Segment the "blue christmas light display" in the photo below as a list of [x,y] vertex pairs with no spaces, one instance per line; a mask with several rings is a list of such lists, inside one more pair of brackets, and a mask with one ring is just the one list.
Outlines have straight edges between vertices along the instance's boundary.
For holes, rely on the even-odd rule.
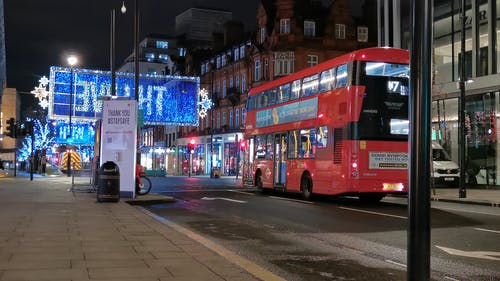
[[[139,102],[138,107],[143,113],[143,124],[164,125],[189,125],[198,126],[199,95],[200,77],[173,76],[141,74],[139,81]],[[76,120],[93,121],[100,117],[102,110],[102,97],[111,97],[111,72],[103,71],[73,68],[51,67],[50,71],[49,104],[49,118],[59,120],[65,120],[69,118],[71,108],[71,116]],[[135,98],[134,85],[134,74],[116,72],[116,96],[121,97]],[[72,106],[69,99],[73,94],[73,101]]]
[[56,143],[62,144],[81,145],[93,145],[95,142],[95,136],[96,132],[95,125],[91,122],[72,122],[71,136],[69,136],[69,124],[63,121],[57,121],[54,130]]

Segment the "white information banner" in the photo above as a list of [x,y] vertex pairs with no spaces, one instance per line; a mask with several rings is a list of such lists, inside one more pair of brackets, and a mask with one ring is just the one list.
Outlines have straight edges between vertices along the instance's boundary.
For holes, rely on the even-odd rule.
[[408,154],[401,152],[369,152],[369,169],[408,169]]
[[102,117],[101,136],[101,150],[100,165],[108,161],[111,161],[118,165],[120,176],[120,197],[125,198],[134,198],[135,194],[135,176],[136,154],[137,122],[137,102],[134,100],[105,100],[103,103]]

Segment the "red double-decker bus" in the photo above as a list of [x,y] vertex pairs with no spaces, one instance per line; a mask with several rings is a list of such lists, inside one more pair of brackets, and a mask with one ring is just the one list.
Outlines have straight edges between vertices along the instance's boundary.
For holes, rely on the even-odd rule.
[[349,53],[254,88],[249,91],[245,129],[245,138],[247,143],[243,165],[243,180],[256,186],[261,191],[276,189],[288,192],[301,192],[308,200],[313,194],[358,196],[362,200],[374,202],[380,201],[386,194],[406,193],[408,189],[408,142],[409,124],[408,120],[409,98],[409,53],[405,50],[390,48],[368,48]]

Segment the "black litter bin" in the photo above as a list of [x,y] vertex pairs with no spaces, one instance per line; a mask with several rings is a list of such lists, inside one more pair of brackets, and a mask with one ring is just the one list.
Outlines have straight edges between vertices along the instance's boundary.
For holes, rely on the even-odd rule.
[[100,202],[107,201],[114,202],[118,202],[120,197],[120,175],[118,166],[112,161],[106,161],[99,169],[98,177],[97,196],[97,201]]

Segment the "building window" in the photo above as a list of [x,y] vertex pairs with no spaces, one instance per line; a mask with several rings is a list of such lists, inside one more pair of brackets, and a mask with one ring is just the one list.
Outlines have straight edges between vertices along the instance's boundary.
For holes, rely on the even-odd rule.
[[239,128],[240,124],[239,126],[239,108],[236,108],[235,111],[235,128]]
[[261,27],[260,30],[260,42],[262,45],[265,41],[265,29],[266,31],[265,27]]
[[238,88],[240,87],[239,82],[239,77],[237,74],[235,77],[235,87]]
[[242,92],[246,90],[246,77],[245,73],[242,73],[241,78],[241,88]]
[[366,27],[357,27],[357,37],[359,42],[368,42],[368,28]]
[[229,126],[231,129],[234,128],[233,125],[233,112],[231,109],[229,112]]
[[343,24],[335,24],[335,38],[338,39],[345,39],[345,25]]
[[222,124],[223,126],[227,124],[226,121],[226,113],[224,110],[222,113]]
[[307,36],[314,37],[315,35],[315,22],[313,21],[304,21],[304,35]]
[[170,59],[168,54],[159,54],[158,57],[161,61],[166,62],[168,62]]
[[221,60],[223,61],[221,62],[222,66],[225,66],[226,64],[226,56],[224,55],[223,54]]
[[222,82],[222,87],[223,97],[226,97],[226,80],[225,78]]
[[168,41],[156,41],[156,48],[163,49],[168,49]]
[[264,66],[263,70],[264,74],[264,79],[268,79],[269,77],[268,73],[269,71],[269,60],[270,59],[266,58],[264,60]]
[[187,49],[185,48],[179,48],[179,56],[181,57],[185,57],[187,52]]
[[220,56],[216,58],[216,67],[218,70],[221,66],[221,57]]
[[245,56],[245,46],[243,45],[244,46],[240,46],[240,58],[244,58]]
[[233,51],[234,60],[236,61],[239,60],[239,49],[237,48],[236,47]]
[[280,34],[289,34],[290,32],[290,19],[288,18],[284,19],[280,19]]
[[293,73],[294,71],[294,53],[292,52],[275,52],[274,55],[274,63],[275,61],[274,70],[274,75],[277,76],[287,75]]
[[217,128],[220,128],[221,127],[220,112],[218,111],[216,115]]
[[261,79],[261,65],[260,60],[256,60],[255,63],[255,68],[254,79],[255,77],[254,81],[260,81]]
[[206,72],[206,64],[201,64],[201,75],[204,75]]
[[155,54],[153,53],[146,53],[145,56],[147,61],[150,62],[154,61],[155,59]]
[[233,81],[234,81],[232,76],[231,78],[230,76],[229,81],[229,87],[232,88],[234,86]]
[[307,66],[309,67],[314,66],[318,64],[318,56],[316,55],[307,55]]
[[245,124],[246,120],[246,108],[244,107],[241,108],[242,120],[242,124]]

